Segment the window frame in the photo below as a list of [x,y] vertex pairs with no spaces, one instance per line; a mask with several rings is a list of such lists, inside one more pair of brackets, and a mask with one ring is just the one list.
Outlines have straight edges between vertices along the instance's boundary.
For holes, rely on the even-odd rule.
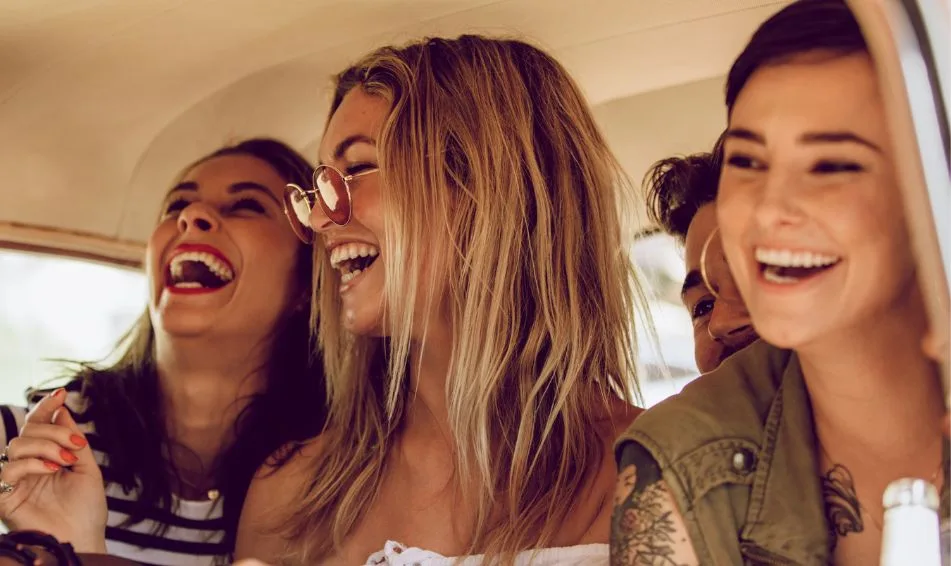
[[[946,64],[951,57],[941,49],[940,42],[947,42],[951,37],[946,8],[942,11],[941,0],[847,0],[861,27],[876,65],[894,145],[897,171],[902,190],[914,254],[917,260],[920,281],[931,327],[941,334],[946,348],[951,319],[949,312],[949,294],[951,267],[951,142],[948,108],[951,104],[949,78],[950,71],[940,65],[938,59],[943,57]],[[946,402],[951,391],[951,369],[945,354],[940,367]]]
[[[7,319],[0,326],[14,331],[14,343],[0,349],[0,356],[5,362],[0,372],[4,387],[0,387],[0,404],[22,406],[24,402],[21,392],[33,387],[56,384],[67,378],[73,363],[106,363],[113,359],[126,333],[148,307],[148,286],[145,272],[136,262],[119,260],[113,257],[103,257],[97,254],[0,241],[0,255],[27,256],[29,263],[36,262],[38,269],[62,269],[51,264],[83,264],[77,269],[111,272],[102,280],[122,284],[117,289],[134,291],[134,295],[110,296],[105,304],[101,298],[88,303],[78,311],[89,311],[90,304],[96,315],[104,318],[92,331],[93,339],[65,340],[54,332],[52,340],[37,337],[23,344],[40,345],[27,348],[27,356],[16,347],[17,339],[25,332],[48,331],[58,315],[31,315],[35,322],[22,325],[16,322],[18,318]],[[0,301],[0,314],[9,314],[3,303],[25,303],[28,310],[36,297],[44,297],[48,295],[32,293],[32,279],[27,277],[29,298],[21,300],[16,299]],[[53,280],[69,286],[74,280],[68,277]],[[4,273],[14,279],[24,276],[13,271]],[[133,286],[142,286],[135,290],[121,281],[130,281]],[[22,308],[13,307],[14,311],[23,316]],[[73,272],[77,267],[62,267]],[[14,288],[23,286],[14,282]],[[126,302],[122,297],[134,299]]]

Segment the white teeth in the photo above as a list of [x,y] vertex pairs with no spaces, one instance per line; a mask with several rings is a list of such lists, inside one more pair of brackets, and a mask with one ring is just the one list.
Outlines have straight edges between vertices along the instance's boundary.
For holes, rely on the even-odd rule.
[[342,284],[346,284],[362,272],[363,271],[358,269],[353,271],[343,273],[340,279]]
[[331,266],[335,269],[340,269],[341,264],[346,261],[360,257],[375,257],[379,255],[379,249],[374,246],[363,243],[346,243],[338,246],[332,249],[330,255]]
[[200,282],[178,282],[173,285],[173,287],[178,288],[203,288]]
[[772,267],[767,267],[763,272],[763,276],[766,281],[779,284],[791,284],[796,283],[800,280],[798,278],[781,275]]
[[762,248],[755,248],[755,259],[760,263],[771,266],[782,267],[801,267],[805,268],[824,267],[832,265],[838,262],[840,258],[836,256],[806,251],[797,251]]
[[211,271],[223,281],[230,282],[234,277],[234,273],[231,267],[226,263],[211,253],[196,251],[179,253],[170,260],[170,271],[173,278],[181,277],[183,270],[183,262],[190,261],[200,262],[206,265],[210,271]]

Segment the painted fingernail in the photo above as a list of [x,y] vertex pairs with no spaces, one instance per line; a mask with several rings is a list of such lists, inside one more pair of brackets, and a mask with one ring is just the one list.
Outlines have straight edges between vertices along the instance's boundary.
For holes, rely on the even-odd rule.
[[80,448],[85,447],[89,442],[83,437],[76,434],[70,435],[70,441],[75,445]]
[[55,390],[55,391],[51,393],[51,397],[55,398],[61,396],[64,392],[65,394],[65,390],[64,388],[60,388]]
[[48,461],[44,461],[43,463],[45,467],[46,467],[51,470],[56,471],[60,470],[61,466],[57,463]]
[[63,448],[60,453],[62,459],[68,463],[68,464],[72,464],[78,461],[78,457],[71,452]]

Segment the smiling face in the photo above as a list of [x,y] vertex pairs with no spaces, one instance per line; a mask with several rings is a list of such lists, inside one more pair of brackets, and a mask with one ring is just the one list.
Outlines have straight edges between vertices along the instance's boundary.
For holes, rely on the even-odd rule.
[[[746,347],[758,338],[751,324],[750,316],[736,287],[727,262],[717,228],[716,207],[712,202],[699,208],[690,223],[685,240],[685,260],[687,272],[681,295],[684,304],[690,314],[693,324],[696,362],[699,370],[704,373],[711,371],[732,354]],[[701,265],[705,259],[707,281],[712,290],[704,282]]]
[[332,223],[320,206],[314,206],[308,223],[320,237],[327,250],[331,265],[339,274],[339,292],[344,327],[355,334],[378,334],[382,332],[386,260],[379,251],[384,248],[384,222],[381,198],[380,173],[369,173],[378,166],[377,144],[383,123],[389,112],[389,104],[384,98],[367,94],[360,88],[354,88],[345,97],[330,119],[319,150],[321,163],[332,166],[345,176],[355,176],[350,180],[351,214],[349,222],[343,226]]
[[192,168],[163,201],[161,220],[147,243],[146,267],[150,288],[149,312],[156,331],[172,336],[199,336],[212,332],[220,334],[267,334],[289,308],[305,291],[295,279],[300,245],[284,218],[280,200],[285,181],[268,163],[247,155],[227,155],[209,159]]
[[895,309],[915,287],[915,266],[911,257],[901,197],[893,168],[889,136],[873,64],[866,54],[834,57],[824,53],[810,53],[789,61],[757,70],[741,92],[731,114],[717,207],[724,247],[738,285],[761,337],[781,347],[800,348],[833,334],[845,336],[875,323],[876,318]]

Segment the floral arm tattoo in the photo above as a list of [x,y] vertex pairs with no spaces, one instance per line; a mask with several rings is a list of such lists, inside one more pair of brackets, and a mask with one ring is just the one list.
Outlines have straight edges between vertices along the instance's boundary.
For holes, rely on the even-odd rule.
[[648,565],[653,566],[691,566],[698,563],[682,518],[661,476],[659,465],[649,452],[639,444],[631,442],[624,446],[618,465],[619,470],[612,519],[610,552],[612,566]]

